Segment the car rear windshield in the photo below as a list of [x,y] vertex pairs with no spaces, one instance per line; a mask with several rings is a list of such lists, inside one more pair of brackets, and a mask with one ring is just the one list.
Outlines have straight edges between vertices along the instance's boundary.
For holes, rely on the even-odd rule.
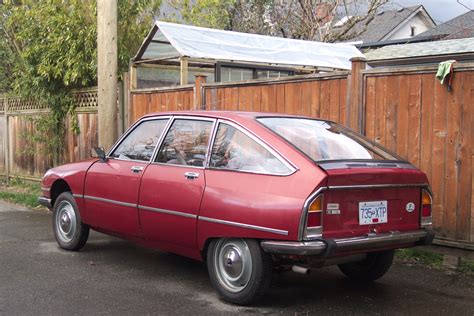
[[256,119],[262,124],[286,140],[295,147],[315,161],[342,160],[386,160],[399,161],[403,159],[395,154],[388,151],[379,145],[359,134],[336,123],[318,120],[301,118],[269,117],[264,117]]

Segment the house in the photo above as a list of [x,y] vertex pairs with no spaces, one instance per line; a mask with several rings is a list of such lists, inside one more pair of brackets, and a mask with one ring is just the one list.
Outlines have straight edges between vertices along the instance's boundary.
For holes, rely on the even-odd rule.
[[316,42],[228,31],[170,23],[158,21],[147,36],[135,57],[132,60],[131,68],[132,84],[133,88],[145,88],[184,85],[194,83],[196,74],[203,74],[207,76],[207,82],[234,82],[255,79],[276,78],[309,73],[351,69],[350,58],[364,56],[354,45]]
[[360,41],[363,42],[357,46],[360,48],[365,49],[384,46],[388,44],[393,44],[404,43],[410,41],[421,41],[422,38],[417,36],[436,26],[434,21],[426,10],[423,5],[409,7],[392,10],[382,11],[376,14],[371,22],[366,26],[362,22],[355,26],[356,32],[362,28],[366,27],[365,31],[360,35],[351,40],[354,41]]
[[437,64],[442,61],[454,59],[459,62],[474,62],[474,37],[461,39],[443,40],[431,42],[415,43],[385,46],[375,50],[371,50],[365,53],[369,65],[373,67],[400,66],[426,65],[433,64]]
[[423,37],[436,36],[445,40],[452,39],[458,39],[463,38],[474,37],[474,10],[471,10],[450,20],[438,25],[433,28],[426,31],[416,36],[417,37]]

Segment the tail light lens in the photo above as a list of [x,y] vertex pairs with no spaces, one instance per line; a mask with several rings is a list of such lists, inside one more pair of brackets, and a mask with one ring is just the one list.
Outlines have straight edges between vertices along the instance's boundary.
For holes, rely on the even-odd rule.
[[432,199],[431,195],[428,190],[424,189],[422,189],[421,204],[421,226],[428,226],[432,224]]
[[319,195],[312,201],[307,210],[306,224],[305,235],[305,239],[309,239],[318,238],[322,236],[322,226],[323,204],[323,194]]

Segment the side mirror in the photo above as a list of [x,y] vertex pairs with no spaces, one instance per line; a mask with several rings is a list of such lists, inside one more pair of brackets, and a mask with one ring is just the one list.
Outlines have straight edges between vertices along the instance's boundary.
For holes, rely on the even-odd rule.
[[94,150],[101,162],[103,162],[107,161],[106,153],[105,152],[103,148],[101,147],[95,147]]

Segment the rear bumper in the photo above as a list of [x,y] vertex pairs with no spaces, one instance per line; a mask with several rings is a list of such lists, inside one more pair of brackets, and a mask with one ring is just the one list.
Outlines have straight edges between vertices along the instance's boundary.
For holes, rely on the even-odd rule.
[[38,197],[38,200],[37,200],[39,204],[46,207],[50,209],[52,208],[51,201],[51,199],[44,197]]
[[338,252],[369,251],[374,249],[393,246],[395,248],[399,245],[426,245],[431,244],[435,234],[429,229],[425,228],[417,231],[399,232],[394,232],[362,236],[358,237],[335,239],[322,239],[310,241],[262,241],[261,246],[266,252],[274,254],[287,255],[328,256]]

